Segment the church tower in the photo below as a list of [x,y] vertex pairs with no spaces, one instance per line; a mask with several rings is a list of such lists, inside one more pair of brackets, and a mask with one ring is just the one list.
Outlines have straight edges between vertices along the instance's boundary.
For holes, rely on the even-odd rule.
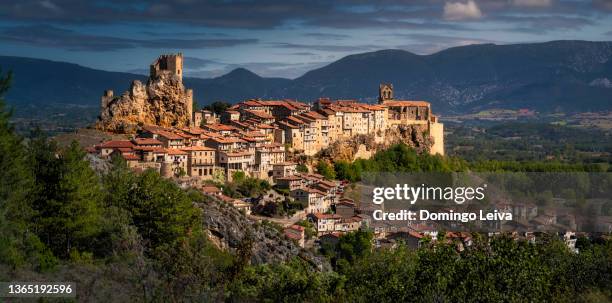
[[380,105],[381,104],[385,102],[383,101],[393,100],[393,84],[389,84],[381,83],[379,87],[379,96],[378,100]]

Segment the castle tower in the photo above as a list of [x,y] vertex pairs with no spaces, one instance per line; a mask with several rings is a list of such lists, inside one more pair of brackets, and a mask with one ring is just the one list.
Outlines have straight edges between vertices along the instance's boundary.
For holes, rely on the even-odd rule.
[[154,78],[158,78],[161,73],[168,73],[177,77],[180,82],[182,82],[183,64],[183,56],[182,52],[177,54],[165,54],[160,56],[150,67],[150,77]]
[[110,103],[113,99],[114,98],[114,94],[113,90],[105,90],[103,95],[101,98],[101,105],[102,111],[106,108],[107,108]]
[[379,85],[379,96],[378,100],[381,105],[384,101],[385,101],[394,99],[393,92],[393,84],[387,84],[383,83]]

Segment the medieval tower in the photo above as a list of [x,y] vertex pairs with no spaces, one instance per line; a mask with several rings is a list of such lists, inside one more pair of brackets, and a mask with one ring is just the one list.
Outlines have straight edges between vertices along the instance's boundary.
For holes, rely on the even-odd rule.
[[381,104],[385,101],[392,100],[394,99],[393,92],[393,84],[387,84],[383,83],[379,85],[379,99],[378,97],[379,104]]
[[166,73],[177,77],[180,82],[182,82],[183,62],[183,56],[181,52],[177,54],[165,54],[160,56],[154,63],[150,65],[150,78],[158,78],[162,73]]

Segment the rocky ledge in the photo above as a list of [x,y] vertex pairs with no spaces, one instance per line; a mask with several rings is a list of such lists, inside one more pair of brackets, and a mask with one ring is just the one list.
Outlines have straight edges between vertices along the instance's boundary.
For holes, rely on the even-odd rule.
[[252,221],[234,207],[219,201],[210,199],[203,203],[199,203],[198,206],[203,209],[204,219],[204,226],[208,232],[209,237],[219,248],[229,250],[235,252],[246,247],[250,252],[250,259],[252,264],[258,264],[284,262],[296,257],[301,259],[310,264],[315,268],[319,270],[328,270],[331,268],[329,263],[326,259],[300,247],[294,242],[286,238],[273,226]]
[[132,82],[130,90],[119,96],[113,96],[113,91],[106,91],[102,99],[101,113],[95,127],[100,130],[118,133],[134,133],[140,125],[158,125],[164,127],[183,127],[189,125],[191,118],[191,110],[193,99],[193,92],[185,88],[180,78],[169,73],[163,73],[154,77],[150,77],[146,85],[137,80]]

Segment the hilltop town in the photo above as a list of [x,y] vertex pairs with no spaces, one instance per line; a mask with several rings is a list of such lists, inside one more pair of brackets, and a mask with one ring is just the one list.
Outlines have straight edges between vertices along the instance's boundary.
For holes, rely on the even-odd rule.
[[[149,79],[146,85],[138,81],[133,82],[130,90],[119,96],[107,90],[101,98],[101,113],[96,127],[107,132],[128,134],[130,140],[111,140],[89,147],[87,151],[107,160],[115,155],[124,159],[134,171],[155,170],[165,177],[173,178],[182,184],[199,188],[206,194],[228,203],[249,214],[254,206],[247,202],[225,196],[211,182],[231,182],[235,173],[240,172],[249,177],[266,180],[304,207],[296,218],[300,219],[307,215],[315,219],[317,235],[335,234],[359,229],[365,218],[357,213],[354,201],[343,197],[344,182],[327,180],[321,175],[313,173],[306,161],[313,158],[325,161],[325,154],[329,157],[343,156],[349,160],[368,158],[377,150],[395,143],[403,142],[424,152],[444,155],[443,127],[427,102],[394,99],[393,84],[380,84],[378,104],[368,104],[353,100],[335,100],[320,98],[311,103],[288,100],[267,100],[253,99],[240,102],[219,113],[206,110],[192,111],[193,92],[182,85],[183,58],[181,54],[161,55],[151,66]],[[286,231],[287,236],[303,241],[303,227],[293,225]],[[298,171],[298,165],[303,165],[308,171]],[[330,215],[332,207],[336,212]]]

